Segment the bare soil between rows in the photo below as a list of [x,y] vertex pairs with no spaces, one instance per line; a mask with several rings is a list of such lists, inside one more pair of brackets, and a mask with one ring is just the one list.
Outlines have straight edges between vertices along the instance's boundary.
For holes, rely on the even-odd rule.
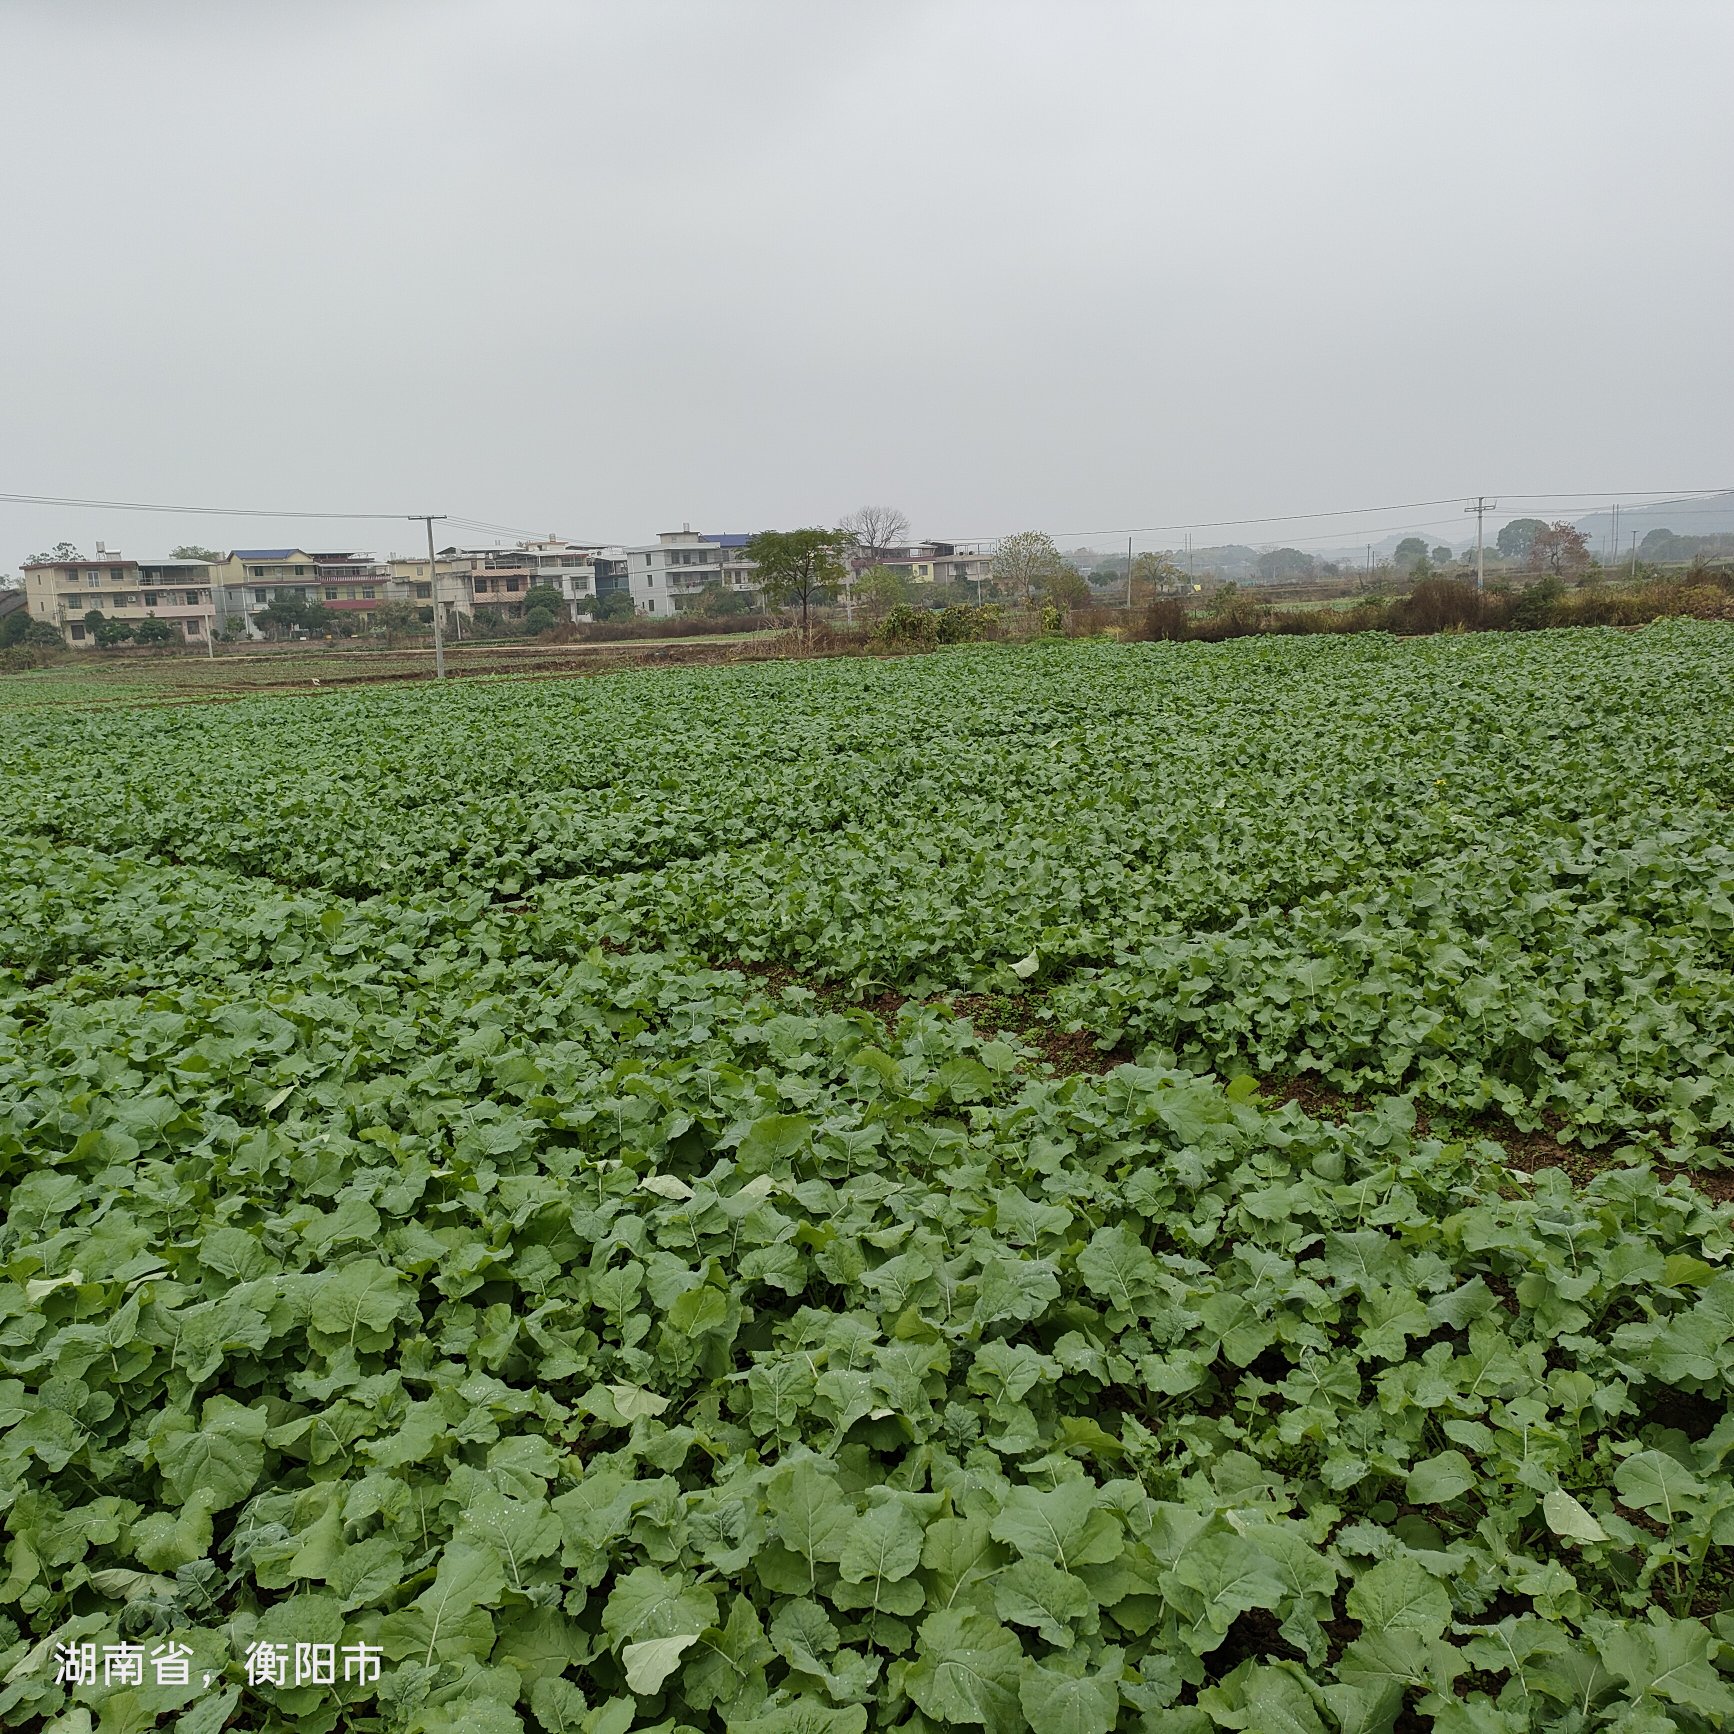
[[[812,981],[789,966],[729,959],[714,965],[758,979],[772,993],[796,985],[813,993],[827,1009],[868,1011],[890,1030],[904,1005],[915,1002],[942,1008],[970,1022],[977,1030],[1011,1035],[1036,1051],[1054,1076],[1107,1072],[1137,1057],[1124,1043],[1105,1048],[1089,1031],[1064,1031],[1041,1019],[1034,1007],[1007,996],[956,991],[912,1002],[911,997],[889,989],[866,997],[851,997],[839,984]],[[1566,1128],[1523,1129],[1499,1114],[1484,1114],[1449,1123],[1417,1102],[1416,1131],[1423,1136],[1484,1138],[1501,1146],[1508,1167],[1530,1174],[1557,1167],[1580,1187],[1608,1170],[1628,1166],[1612,1149],[1604,1152],[1564,1142],[1558,1134]],[[1372,1100],[1337,1090],[1312,1076],[1260,1076],[1259,1096],[1269,1106],[1291,1101],[1313,1118],[1341,1124],[1373,1107]],[[1734,1170],[1689,1169],[1659,1161],[1652,1164],[1664,1179],[1682,1179],[1716,1203],[1734,1203]]]

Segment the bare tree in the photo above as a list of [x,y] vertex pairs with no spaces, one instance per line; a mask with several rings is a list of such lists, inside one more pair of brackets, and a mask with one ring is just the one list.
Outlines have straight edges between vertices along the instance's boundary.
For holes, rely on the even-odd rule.
[[838,529],[849,537],[853,545],[852,559],[862,569],[881,563],[891,550],[908,542],[910,532],[908,519],[902,511],[889,506],[867,506],[843,517],[839,522]]
[[901,510],[887,506],[866,506],[839,519],[838,532],[848,538],[849,549],[846,558],[848,575],[844,581],[843,594],[849,620],[853,623],[855,581],[862,573],[881,564],[891,550],[909,542],[909,520]]

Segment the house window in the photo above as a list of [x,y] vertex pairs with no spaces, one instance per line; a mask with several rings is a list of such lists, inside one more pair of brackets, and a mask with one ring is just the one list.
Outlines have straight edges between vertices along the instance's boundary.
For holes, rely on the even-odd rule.
[[183,624],[186,635],[190,637],[199,636],[201,630],[199,621],[195,619],[188,619]]
[[265,605],[269,600],[269,595],[267,591],[263,589],[256,589],[254,592],[254,600],[256,605]]
[[305,565],[296,565],[293,569],[295,576],[305,576],[308,570]]
[[490,588],[490,580],[480,577],[475,580],[475,590],[477,594],[487,594]]
[[187,606],[197,606],[200,599],[200,593],[195,591],[187,591],[185,594],[185,601]]
[[85,580],[87,586],[100,586],[102,576],[100,572],[93,571],[87,573]]
[[651,564],[651,555],[647,552],[643,557],[646,568]]
[[326,600],[337,600],[339,596],[339,589],[335,586],[326,586],[324,595]]
[[158,593],[154,592],[146,592],[144,595],[144,606],[148,608],[155,608],[158,604]]
[[362,586],[362,595],[364,599],[371,600],[375,598],[375,586]]
[[85,630],[83,626],[79,624],[73,624],[70,628],[71,635],[74,640],[82,640],[85,635]]
[[518,593],[522,588],[522,580],[517,578],[511,578],[506,581],[506,588],[508,593]]
[[251,577],[258,578],[264,578],[266,568],[259,566],[248,567],[248,572]]
[[654,599],[647,601],[646,607],[647,612],[655,612],[656,605]]

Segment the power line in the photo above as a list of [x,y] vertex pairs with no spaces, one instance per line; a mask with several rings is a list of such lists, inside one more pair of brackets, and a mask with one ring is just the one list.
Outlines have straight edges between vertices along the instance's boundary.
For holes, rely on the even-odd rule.
[[0,493],[0,502],[170,514],[329,520],[401,521],[407,514],[342,511],[336,512],[317,512],[302,510],[273,510],[168,504],[12,493]]
[[[1055,537],[1145,535],[1309,521],[1460,505],[1465,496],[1456,495],[1438,499],[1375,506],[1271,515],[1224,520],[1197,521],[1138,527],[1112,526],[1089,529],[1065,529],[1052,532]],[[1602,499],[1629,500],[1639,494],[1670,494],[1683,501],[1734,491],[1726,487],[1701,489],[1592,491],[1532,493],[1503,493],[1503,499],[1568,501]],[[949,539],[960,542],[1000,540],[998,536],[960,536]],[[1675,497],[1643,502],[1647,505],[1664,505],[1676,503]]]
[[[298,509],[259,509],[0,492],[0,503],[182,515],[362,522],[402,521],[412,514],[349,511],[321,512]],[[1054,531],[1056,538],[1103,536],[1146,536],[1352,518],[1446,506],[1459,507],[1463,495],[1419,501],[1217,520],[1204,520],[1128,528],[1122,526]],[[1641,501],[1642,508],[1681,505],[1734,491],[1724,488],[1591,491],[1504,492],[1506,501],[1557,501],[1617,500],[1630,503],[1639,495],[1661,496]],[[534,540],[541,532],[474,518],[452,516],[449,524],[475,533]],[[1000,535],[948,537],[958,544],[1002,540]],[[1315,542],[1329,537],[1307,537]]]

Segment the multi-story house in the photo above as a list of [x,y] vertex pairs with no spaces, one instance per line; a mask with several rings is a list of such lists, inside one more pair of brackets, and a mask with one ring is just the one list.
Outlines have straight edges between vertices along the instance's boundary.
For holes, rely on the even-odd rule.
[[371,615],[383,602],[400,598],[392,589],[390,567],[372,554],[349,551],[312,554],[317,581],[309,598],[334,612],[365,617]]
[[[446,590],[445,572],[451,572],[467,596],[469,610],[479,622],[522,619],[527,591],[536,587],[538,572],[535,556],[525,547],[473,549],[453,548],[439,551],[442,596]],[[425,572],[426,560],[419,562]]]
[[599,586],[599,565],[612,565],[610,555],[617,557],[624,551],[593,544],[578,544],[554,537],[523,543],[524,550],[533,556],[535,567],[535,588],[552,589],[560,594],[570,617],[577,618],[577,604],[590,602],[605,592]]
[[70,646],[92,646],[96,642],[89,614],[136,627],[150,618],[165,621],[189,642],[208,645],[217,611],[210,562],[170,558],[141,561],[125,557],[98,544],[96,555],[89,559],[28,563],[23,569],[26,604],[33,618],[55,626]]
[[[624,586],[625,551],[551,537],[525,541],[511,548],[445,548],[436,554],[445,627],[461,635],[471,619],[519,620],[525,612],[527,595],[534,589],[552,589],[563,599],[569,618],[577,618],[577,605]],[[393,557],[388,568],[405,599],[424,604],[432,599],[426,557]]]
[[678,532],[660,532],[657,543],[625,549],[631,598],[636,612],[653,615],[670,615],[691,609],[704,589],[714,584],[756,598],[756,570],[742,552],[751,538],[745,534],[705,534],[692,532],[688,524]]
[[255,617],[279,597],[310,603],[319,599],[320,584],[317,557],[297,548],[231,550],[226,560],[213,570],[219,630],[254,637],[263,636]]
[[[463,637],[466,623],[474,619],[470,567],[456,549],[449,548],[436,554],[437,582],[440,602],[442,630],[456,637]],[[426,556],[394,556],[387,561],[389,599],[409,602],[414,606],[432,605],[434,585],[429,576],[429,563]]]
[[875,563],[897,570],[914,583],[951,583],[967,585],[984,595],[991,581],[993,551],[978,544],[956,544],[940,541],[927,541],[884,551]]

